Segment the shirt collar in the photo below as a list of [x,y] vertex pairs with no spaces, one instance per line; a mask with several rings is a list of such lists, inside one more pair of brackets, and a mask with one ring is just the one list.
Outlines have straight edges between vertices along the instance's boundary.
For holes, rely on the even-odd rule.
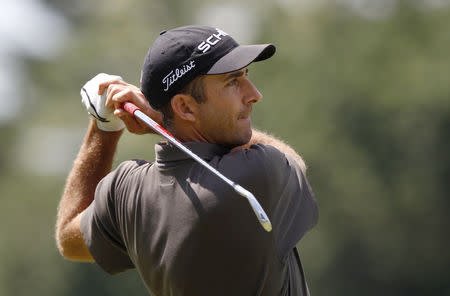
[[[186,142],[182,144],[204,160],[211,160],[215,156],[221,156],[231,151],[227,148],[223,147],[216,144],[201,142]],[[166,162],[183,160],[192,158],[190,156],[173,145],[167,142],[160,142],[156,144],[155,143],[156,161],[159,163],[164,163]]]

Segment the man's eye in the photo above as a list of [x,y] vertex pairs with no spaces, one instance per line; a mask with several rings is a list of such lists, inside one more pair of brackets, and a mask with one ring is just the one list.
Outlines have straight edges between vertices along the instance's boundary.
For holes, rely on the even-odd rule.
[[237,84],[238,82],[238,80],[236,79],[231,80],[228,84],[229,86],[233,86]]

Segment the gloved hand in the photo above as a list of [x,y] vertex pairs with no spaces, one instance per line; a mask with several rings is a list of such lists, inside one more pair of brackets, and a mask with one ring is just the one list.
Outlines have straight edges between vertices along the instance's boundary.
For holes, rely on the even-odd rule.
[[82,98],[82,102],[86,108],[89,114],[90,114],[97,119],[97,124],[98,128],[104,131],[118,131],[124,129],[125,125],[123,121],[113,114],[115,112],[105,107],[106,96],[107,90],[104,91],[102,95],[98,95],[99,88],[99,84],[108,81],[116,79],[123,79],[119,76],[106,74],[104,73],[99,73],[85,84],[81,89],[80,92]]

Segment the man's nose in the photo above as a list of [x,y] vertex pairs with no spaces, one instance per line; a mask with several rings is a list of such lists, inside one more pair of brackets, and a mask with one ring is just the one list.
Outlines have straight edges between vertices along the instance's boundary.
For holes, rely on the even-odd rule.
[[245,89],[244,100],[244,104],[255,103],[259,101],[262,97],[262,95],[255,86],[250,80],[246,78],[245,81]]

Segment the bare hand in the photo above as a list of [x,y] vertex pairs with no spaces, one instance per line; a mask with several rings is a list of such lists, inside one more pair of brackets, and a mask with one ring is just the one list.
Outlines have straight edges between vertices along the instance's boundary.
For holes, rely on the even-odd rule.
[[139,88],[122,80],[116,79],[115,80],[107,81],[99,85],[99,96],[107,89],[106,98],[106,107],[114,111],[114,115],[120,118],[125,124],[128,130],[132,133],[138,134],[155,133],[154,131],[143,122],[123,109],[122,106],[124,102],[131,102],[141,109],[141,111],[158,123],[162,125],[162,114],[152,108],[145,97],[142,93]]

